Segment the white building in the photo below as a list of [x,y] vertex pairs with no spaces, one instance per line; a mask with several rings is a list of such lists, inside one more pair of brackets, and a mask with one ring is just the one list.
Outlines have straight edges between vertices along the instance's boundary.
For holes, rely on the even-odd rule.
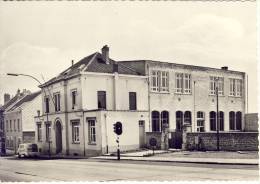
[[148,120],[148,92],[147,77],[140,74],[131,68],[116,62],[109,58],[109,50],[106,45],[102,50],[102,54],[95,53],[74,64],[69,68],[51,80],[40,86],[42,89],[43,113],[40,117],[35,117],[36,125],[36,140],[40,148],[43,153],[59,154],[76,155],[94,155],[116,151],[117,145],[116,141],[117,137],[113,130],[113,124],[119,121],[123,123],[123,132],[120,136],[120,146],[121,150],[127,150],[138,149],[145,144],[144,141],[145,132],[150,130],[144,125]]

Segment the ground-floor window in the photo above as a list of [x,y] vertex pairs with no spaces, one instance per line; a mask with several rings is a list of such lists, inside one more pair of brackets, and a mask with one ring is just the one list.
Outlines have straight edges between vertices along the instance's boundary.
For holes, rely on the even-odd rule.
[[91,144],[95,144],[96,142],[96,119],[88,119],[88,123],[89,137],[89,143]]
[[182,130],[183,122],[183,112],[181,111],[177,111],[176,114],[176,129],[177,131],[181,131]]
[[203,132],[206,130],[204,129],[205,123],[205,113],[201,111],[198,111],[197,114],[197,132]]
[[220,131],[224,131],[224,113],[225,112],[221,111],[219,113],[219,129]]
[[42,140],[42,126],[39,122],[37,125],[37,138],[40,143]]
[[189,124],[193,123],[192,122],[192,120],[191,111],[185,111],[184,114],[184,123]]
[[159,132],[160,130],[160,113],[157,111],[152,111],[152,131],[155,132]]
[[161,123],[162,127],[167,128],[169,127],[169,112],[167,111],[162,111],[161,114]]
[[52,141],[51,140],[51,124],[50,123],[46,123],[45,127],[46,129],[46,142]]
[[75,143],[80,143],[79,134],[79,129],[80,125],[79,127],[79,121],[73,121],[72,124],[72,142]]
[[242,113],[239,111],[235,113],[234,111],[230,111],[229,114],[229,118],[230,130],[241,130],[242,128]]
[[216,131],[216,112],[212,111],[210,113],[210,130],[212,131]]

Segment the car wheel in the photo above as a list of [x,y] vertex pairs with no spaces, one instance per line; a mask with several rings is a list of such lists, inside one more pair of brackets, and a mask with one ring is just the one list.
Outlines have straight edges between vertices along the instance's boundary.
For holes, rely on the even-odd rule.
[[18,152],[18,158],[21,158],[21,156]]

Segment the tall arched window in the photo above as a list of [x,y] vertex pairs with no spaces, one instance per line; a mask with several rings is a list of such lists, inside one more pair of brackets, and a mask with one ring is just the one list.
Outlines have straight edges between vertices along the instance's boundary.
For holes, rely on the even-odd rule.
[[160,113],[157,111],[152,111],[152,130],[153,132],[157,132],[160,131]]
[[181,131],[182,130],[183,120],[183,112],[181,111],[176,111],[176,129],[177,131]]
[[229,120],[230,130],[235,130],[236,129],[235,126],[235,112],[231,111],[229,113]]
[[220,131],[224,131],[224,113],[225,112],[221,111],[219,113],[219,129]]
[[216,112],[212,111],[210,113],[210,130],[212,131],[216,131]]
[[161,114],[161,127],[169,127],[169,112],[167,111],[162,111]]
[[242,114],[239,110],[237,113],[236,111],[236,130],[241,130],[242,128]]
[[184,123],[191,124],[191,118],[192,120],[191,115],[191,111],[185,111],[184,116]]

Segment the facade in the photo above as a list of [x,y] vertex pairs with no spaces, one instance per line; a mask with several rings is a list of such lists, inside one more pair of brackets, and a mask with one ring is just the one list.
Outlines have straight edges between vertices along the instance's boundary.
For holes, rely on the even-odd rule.
[[42,85],[42,103],[43,113],[40,117],[35,117],[36,129],[36,140],[42,153],[48,154],[85,155],[83,156],[96,155],[116,151],[117,147],[117,137],[113,130],[113,124],[119,121],[123,124],[123,132],[119,139],[120,150],[134,150],[144,146],[144,140],[145,132],[149,130],[145,125],[148,120],[148,92],[147,77],[138,73],[130,67],[117,63],[108,57],[109,53],[108,47],[104,46],[101,53],[95,53],[74,64],[69,68],[54,78]]
[[250,132],[258,132],[259,128],[258,119],[258,113],[249,113],[245,114],[245,131]]
[[[123,123],[123,133],[120,137],[120,150],[133,150],[146,146],[146,132],[162,133],[167,128],[170,141],[180,140],[179,144],[174,143],[169,147],[182,148],[182,136],[184,125],[189,125],[192,132],[217,132],[217,118],[219,118],[219,131],[224,132],[231,132],[244,131],[245,97],[245,72],[230,71],[226,66],[219,69],[146,60],[116,62],[109,58],[108,46],[104,46],[101,53],[95,53],[74,64],[56,77],[42,85],[42,101],[43,115],[35,117],[36,129],[36,140],[43,153],[75,155],[95,155],[116,151],[117,145],[116,141],[117,137],[113,130],[113,124],[119,121]],[[217,116],[217,104],[218,104],[219,116]],[[216,94],[218,92],[218,103]]]
[[6,149],[13,151],[16,153],[16,151],[20,143],[33,143],[35,139],[34,124],[34,117],[37,113],[37,110],[41,111],[41,99],[40,90],[39,92],[31,93],[27,91],[22,98],[15,103],[4,112],[5,131],[6,143]]
[[[233,132],[245,130],[244,118],[245,110],[245,93],[246,95],[245,86],[245,72],[231,71],[226,67],[219,69],[179,64],[153,61],[142,60],[140,61],[120,61],[125,65],[130,66],[139,72],[149,77],[149,101],[149,132],[163,132],[165,126],[169,130],[170,147],[178,148],[182,148],[182,137],[184,125],[189,125],[191,132],[217,132],[217,118],[219,119],[219,128],[220,132]],[[219,116],[217,117],[217,104],[218,104]],[[218,103],[217,102],[217,89],[218,91]]]

